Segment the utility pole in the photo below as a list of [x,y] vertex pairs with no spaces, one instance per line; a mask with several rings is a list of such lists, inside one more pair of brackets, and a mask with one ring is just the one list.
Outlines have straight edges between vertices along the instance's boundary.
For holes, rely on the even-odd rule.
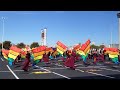
[[118,21],[118,26],[119,30],[118,28],[119,32],[118,34],[119,34],[118,36],[119,38],[119,44],[118,42],[119,46],[119,48],[120,50],[120,12],[117,13]]
[[2,48],[3,50],[3,45],[4,33],[4,20],[7,18],[3,17],[2,16],[3,28],[2,40]]

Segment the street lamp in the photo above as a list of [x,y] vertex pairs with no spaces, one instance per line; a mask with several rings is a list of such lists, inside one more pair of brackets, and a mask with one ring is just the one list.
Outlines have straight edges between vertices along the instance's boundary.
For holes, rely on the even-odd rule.
[[120,12],[117,13],[118,20],[118,24],[119,36],[118,34],[119,38],[119,50],[120,48]]
[[3,17],[2,18],[3,26],[3,30],[2,41],[2,50],[3,48],[3,44],[4,32],[4,20],[7,18]]
[[2,39],[2,50],[3,48],[3,43],[4,31],[4,19],[6,18],[2,17],[3,26],[3,30]]

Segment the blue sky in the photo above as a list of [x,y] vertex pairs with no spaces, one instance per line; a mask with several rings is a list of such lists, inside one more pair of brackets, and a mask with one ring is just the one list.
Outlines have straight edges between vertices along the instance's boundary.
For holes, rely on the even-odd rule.
[[[40,34],[41,29],[47,27],[47,44],[51,46],[52,45],[56,45],[56,43],[58,40],[62,42],[67,45],[67,46],[76,44],[80,42],[83,43],[89,38],[91,41],[98,45],[103,43],[107,45],[111,43],[110,38],[111,32],[112,30],[113,42],[114,43],[118,43],[118,20],[116,15],[117,11],[0,11],[0,18],[2,17],[2,16],[6,17],[5,24],[5,28],[4,40],[10,40],[11,42],[16,44],[20,42],[24,42],[26,44],[30,44],[33,42],[39,42],[39,44],[41,40],[40,37],[41,37]],[[0,19],[0,43],[2,40],[2,20]]]

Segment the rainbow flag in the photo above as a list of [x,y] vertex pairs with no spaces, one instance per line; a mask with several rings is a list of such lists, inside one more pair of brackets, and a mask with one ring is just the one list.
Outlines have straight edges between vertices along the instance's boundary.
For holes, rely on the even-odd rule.
[[46,46],[41,46],[39,47],[38,47],[34,49],[32,49],[33,56],[34,58],[34,62],[37,63],[41,60],[40,59],[44,58],[43,57],[44,52],[45,54]]
[[49,52],[53,52],[53,49],[50,47],[51,48],[47,47],[45,51],[46,51],[47,55]]
[[88,40],[84,43],[86,44],[82,44],[81,48],[76,51],[77,54],[80,54],[84,62],[86,62],[86,60],[88,56],[88,54],[90,50],[90,45],[91,41],[89,40]]
[[73,51],[74,49],[75,51],[79,50],[81,46],[80,45],[79,43],[78,45],[74,45],[73,47]]
[[17,46],[11,46],[9,51],[8,58],[9,64],[12,65],[12,63],[17,57],[20,53],[21,51],[21,49],[16,47]]
[[21,51],[21,58],[25,59],[27,52],[25,51]]
[[3,57],[7,60],[8,60],[8,58],[9,50],[7,50],[3,49],[2,52]]
[[65,46],[62,42],[58,41],[57,44],[57,51],[60,55],[64,55],[62,54],[67,50],[67,46]]
[[105,48],[103,49],[107,52],[104,52],[109,55],[109,59],[110,57],[115,64],[116,64],[120,63],[119,62],[118,58],[119,52],[117,48]]

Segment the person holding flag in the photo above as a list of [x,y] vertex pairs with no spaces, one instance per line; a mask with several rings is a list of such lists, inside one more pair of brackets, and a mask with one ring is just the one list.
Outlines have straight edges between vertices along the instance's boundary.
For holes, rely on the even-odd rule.
[[22,69],[25,71],[28,71],[29,67],[30,59],[31,56],[29,52],[27,50],[26,58]]
[[64,64],[66,66],[73,70],[75,70],[75,64],[74,66],[75,60],[75,52],[72,51],[71,55],[69,56],[71,57],[68,57]]
[[43,55],[43,60],[47,65],[49,62],[49,57],[46,51]]

